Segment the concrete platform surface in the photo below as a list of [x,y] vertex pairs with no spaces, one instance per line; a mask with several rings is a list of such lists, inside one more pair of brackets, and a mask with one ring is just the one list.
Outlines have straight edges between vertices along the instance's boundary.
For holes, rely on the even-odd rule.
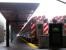
[[[51,50],[49,49],[38,49],[32,48],[27,45],[25,44],[27,43],[20,43],[17,39],[17,37],[11,44],[10,42],[10,47],[6,47],[5,44],[5,42],[1,43],[0,44],[0,50]],[[62,50],[66,50],[66,48],[61,48],[63,49],[59,49]]]

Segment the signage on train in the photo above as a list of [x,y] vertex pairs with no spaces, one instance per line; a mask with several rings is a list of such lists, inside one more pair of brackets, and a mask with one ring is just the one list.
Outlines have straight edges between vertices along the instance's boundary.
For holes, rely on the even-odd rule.
[[42,29],[42,24],[38,24],[38,29]]
[[60,23],[56,24],[51,24],[50,22],[49,27],[49,33],[62,33],[63,29],[63,24]]
[[59,32],[61,30],[57,27],[56,27],[51,30],[54,32]]

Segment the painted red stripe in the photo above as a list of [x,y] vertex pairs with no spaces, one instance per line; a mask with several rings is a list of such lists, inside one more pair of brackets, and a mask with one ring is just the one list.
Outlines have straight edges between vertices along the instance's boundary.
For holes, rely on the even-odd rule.
[[[31,27],[32,27],[37,26],[33,23],[32,22]],[[31,28],[31,29],[32,29],[33,28]]]
[[47,27],[48,26],[48,22],[46,25],[45,24],[43,28]]
[[46,33],[47,30],[48,32],[48,27],[45,31],[44,29],[44,33]]
[[35,23],[31,23],[31,26],[35,25],[33,24]]
[[32,23],[31,26],[35,25],[36,24]]
[[31,23],[31,27],[33,24],[35,23]]
[[33,28],[30,29],[32,30],[36,29],[36,27],[35,25]]

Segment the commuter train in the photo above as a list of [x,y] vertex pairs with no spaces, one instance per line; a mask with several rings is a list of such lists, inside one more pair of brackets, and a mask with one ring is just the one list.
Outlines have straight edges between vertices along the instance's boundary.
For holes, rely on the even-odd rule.
[[[40,24],[39,23],[37,24],[38,21],[36,21],[36,17],[31,18],[30,20],[27,21],[20,31],[19,34],[20,34],[20,36],[24,37],[26,40],[32,43],[39,44],[40,43],[40,40],[39,40],[40,39],[40,36],[43,36],[43,30],[42,29],[43,29],[43,23],[42,24]],[[42,33],[38,33],[38,30],[41,30]],[[45,22],[47,22],[46,18],[45,18]],[[37,19],[38,20],[38,18],[40,18],[41,16],[39,16]],[[43,18],[39,20],[43,20]],[[48,35],[47,33],[46,35]],[[39,35],[39,34],[41,34]],[[36,22],[35,21],[36,21]],[[41,21],[42,22],[42,21]]]
[[[50,24],[48,26],[49,28],[48,34],[46,33],[45,34],[41,34],[42,32],[43,27],[41,27],[43,24],[40,22],[41,24],[37,24],[38,22],[35,22],[35,20],[32,19],[24,25],[24,27],[23,26],[19,33],[20,35],[23,35],[23,37],[25,37],[25,38],[27,41],[31,41],[32,40],[35,39],[34,41],[31,42],[34,42],[37,41],[38,44],[41,44],[39,45],[39,48],[43,47],[44,49],[46,46],[48,49],[49,45],[51,45],[52,48],[54,44],[54,48],[57,45],[57,47],[62,47],[62,46],[66,48],[66,45],[65,45],[66,43],[65,43],[66,42],[66,18],[63,19],[63,18],[56,21],[54,18],[52,23],[48,23],[48,22],[46,22],[47,24]],[[31,23],[34,22],[33,26],[35,29],[34,24],[36,24],[37,28],[36,28],[36,33],[34,32],[35,34],[31,34],[32,31],[31,31]],[[27,32],[30,32],[27,34]],[[60,27],[61,29],[59,29]],[[33,37],[32,35],[34,35]],[[58,38],[56,38],[57,36]],[[53,40],[51,40],[53,38]],[[58,39],[57,41],[56,39]],[[50,41],[52,41],[51,43]],[[62,21],[62,20],[64,20]],[[46,26],[44,28],[46,27]],[[39,35],[41,35],[39,36]],[[30,40],[30,39],[32,39]],[[61,39],[63,39],[61,40]],[[58,41],[58,40],[60,40]],[[63,41],[61,42],[61,41]],[[45,23],[45,22],[44,22]],[[52,27],[51,26],[52,26]],[[62,27],[62,28],[61,27]],[[33,29],[32,29],[33,30]],[[61,31],[62,31],[62,32]],[[61,32],[61,33],[60,32]],[[25,34],[24,34],[25,33]],[[29,35],[30,35],[30,36]],[[29,38],[30,37],[30,38]],[[56,42],[55,41],[56,41]],[[50,44],[49,44],[50,43]],[[57,45],[58,44],[58,45]]]

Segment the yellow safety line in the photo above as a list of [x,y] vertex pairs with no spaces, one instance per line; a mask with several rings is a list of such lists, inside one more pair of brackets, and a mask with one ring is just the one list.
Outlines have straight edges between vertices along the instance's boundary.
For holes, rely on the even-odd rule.
[[22,41],[23,39],[27,44],[28,45],[32,48],[37,48],[39,47],[34,44],[30,43],[24,39],[22,37]]
[[35,46],[37,45],[30,43],[26,43],[32,48],[38,48],[38,46]]

